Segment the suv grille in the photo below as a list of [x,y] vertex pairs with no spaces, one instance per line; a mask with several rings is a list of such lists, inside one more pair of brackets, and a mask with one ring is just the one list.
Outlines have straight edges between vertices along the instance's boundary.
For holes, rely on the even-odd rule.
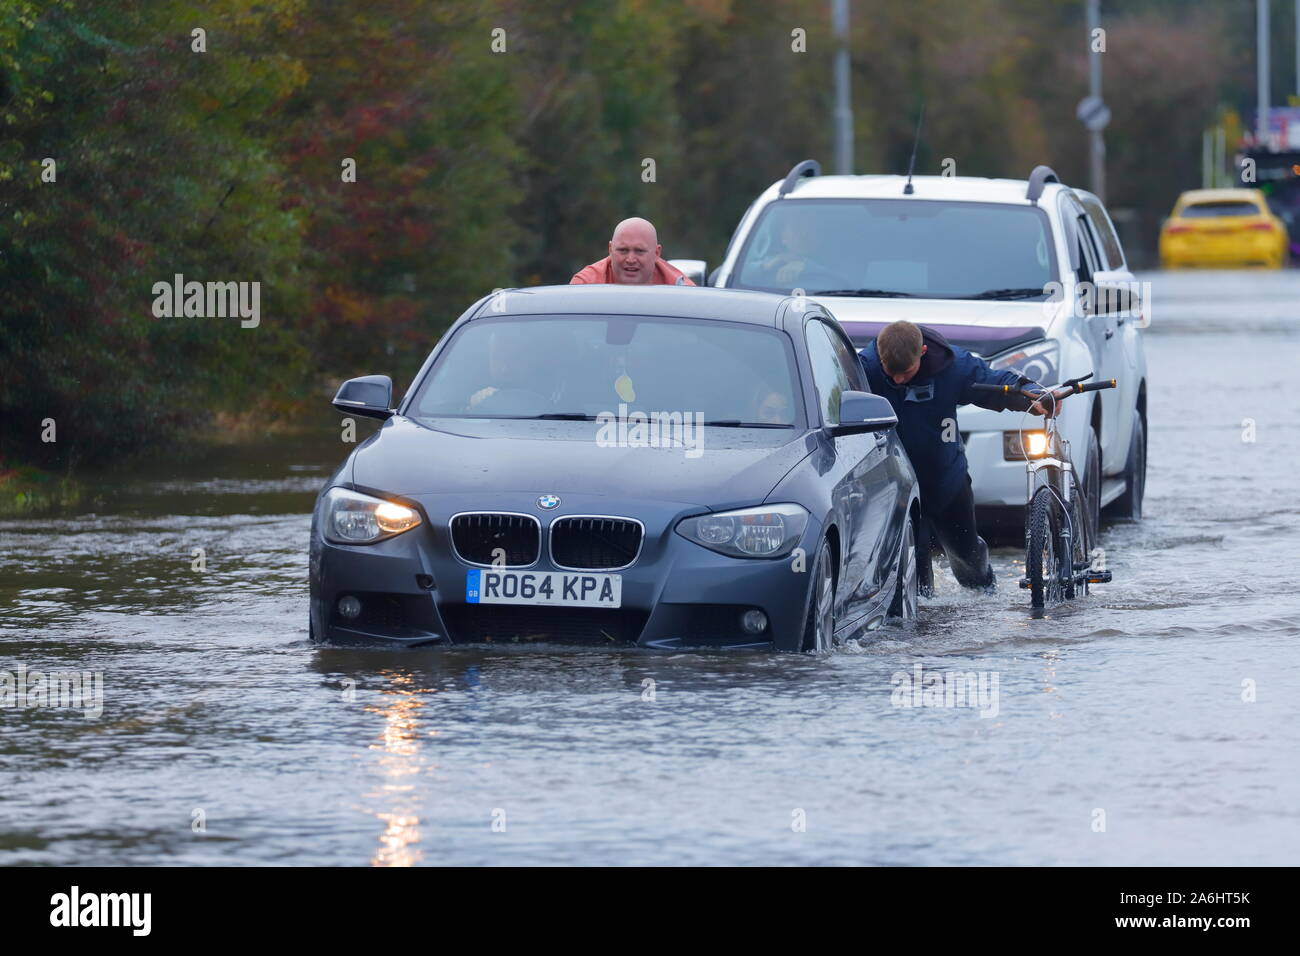
[[451,522],[452,542],[457,555],[463,560],[472,564],[493,565],[494,551],[502,548],[505,553],[505,565],[512,567],[528,566],[536,562],[540,548],[540,523],[531,516],[506,513],[468,513],[454,516]]
[[571,516],[556,519],[550,527],[550,546],[552,562],[559,567],[587,570],[615,570],[630,566],[636,559],[642,543],[643,527],[639,522],[619,518]]

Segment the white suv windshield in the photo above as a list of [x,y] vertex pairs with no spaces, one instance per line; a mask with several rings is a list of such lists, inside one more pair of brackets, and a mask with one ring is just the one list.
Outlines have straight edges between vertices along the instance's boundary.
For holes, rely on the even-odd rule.
[[811,295],[903,296],[932,298],[1047,299],[1046,286],[1058,278],[1046,213],[1033,206],[925,200],[840,200],[781,200],[768,205],[741,252],[729,286],[785,293],[797,288]]

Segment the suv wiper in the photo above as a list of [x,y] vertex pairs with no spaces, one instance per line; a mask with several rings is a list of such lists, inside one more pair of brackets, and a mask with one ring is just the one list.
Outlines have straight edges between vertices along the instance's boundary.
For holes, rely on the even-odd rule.
[[991,289],[968,297],[972,299],[1021,299],[1050,294],[1042,288],[1017,288]]
[[597,417],[586,413],[568,412],[558,412],[554,413],[546,413],[530,416],[520,416],[518,417],[528,419],[549,420],[588,421],[595,421]]
[[913,293],[891,290],[864,288],[862,289],[850,289],[824,290],[808,293],[813,296],[874,297],[917,297]]
[[737,419],[728,419],[726,420],[716,420],[706,421],[701,424],[706,426],[725,427],[781,428],[790,428],[794,425],[786,424],[759,422],[747,422]]

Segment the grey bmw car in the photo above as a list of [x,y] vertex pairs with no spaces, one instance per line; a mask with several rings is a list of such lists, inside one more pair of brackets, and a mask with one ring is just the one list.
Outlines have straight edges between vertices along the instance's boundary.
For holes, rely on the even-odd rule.
[[850,341],[833,317],[816,302],[755,292],[688,287],[591,285],[504,290],[476,302],[442,337],[395,408],[389,377],[373,375],[344,382],[332,404],[340,411],[384,421],[327,480],[314,508],[310,553],[310,634],[318,641],[456,645],[483,641],[823,651],[880,625],[889,616],[916,616],[918,488],[887,400],[871,394]]

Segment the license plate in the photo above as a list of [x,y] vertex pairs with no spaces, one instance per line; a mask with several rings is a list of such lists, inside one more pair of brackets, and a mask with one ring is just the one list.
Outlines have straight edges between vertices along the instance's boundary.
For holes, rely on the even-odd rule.
[[495,571],[487,569],[474,569],[467,572],[466,589],[466,603],[479,603],[612,608],[621,608],[621,575],[592,573]]

